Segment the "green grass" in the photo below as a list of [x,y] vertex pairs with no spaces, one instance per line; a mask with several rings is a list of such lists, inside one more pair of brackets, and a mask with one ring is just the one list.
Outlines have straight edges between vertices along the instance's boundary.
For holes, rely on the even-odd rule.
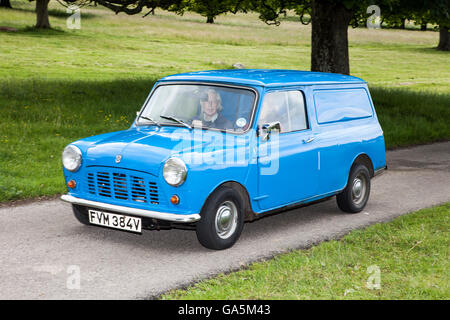
[[[4,201],[62,193],[66,191],[61,172],[60,155],[64,146],[74,140],[99,133],[128,128],[156,79],[169,74],[197,70],[230,68],[233,63],[240,62],[249,68],[279,68],[308,70],[310,61],[310,27],[288,18],[278,27],[268,26],[259,20],[257,14],[221,15],[214,25],[207,25],[201,16],[189,12],[181,17],[171,13],[157,11],[157,15],[149,17],[118,15],[101,7],[82,8],[81,30],[66,29],[66,12],[57,2],[51,1],[50,21],[54,29],[41,31],[31,27],[35,22],[34,3],[12,0],[13,10],[0,8],[0,26],[17,27],[18,32],[0,32],[0,151],[0,201]],[[349,30],[351,65],[352,74],[361,77],[369,82],[388,148],[450,139],[450,84],[449,53],[435,51],[439,33],[398,30],[369,30],[357,28]]]
[[[340,240],[325,242],[306,250],[299,250],[277,256],[269,260],[252,264],[246,269],[199,282],[183,290],[175,290],[163,295],[160,299],[218,299],[222,300],[231,299],[442,299],[446,300],[450,297],[449,276],[449,256],[450,202],[440,206],[422,210],[400,217],[389,223],[374,225],[362,230],[353,231]],[[375,275],[370,266],[376,266],[380,272],[380,288],[367,287],[367,282],[375,284],[370,277]]]
[[116,80],[91,82],[83,81],[62,82],[54,81],[8,81],[2,84],[0,123],[0,148],[3,161],[0,167],[0,201],[57,194],[66,191],[62,174],[61,153],[65,145],[75,140],[104,132],[122,130],[129,127],[154,81],[150,80]]
[[379,120],[384,132],[387,149],[417,144],[421,144],[430,142],[450,139],[450,94],[414,91],[398,88],[394,88],[372,87],[371,93],[376,109]]

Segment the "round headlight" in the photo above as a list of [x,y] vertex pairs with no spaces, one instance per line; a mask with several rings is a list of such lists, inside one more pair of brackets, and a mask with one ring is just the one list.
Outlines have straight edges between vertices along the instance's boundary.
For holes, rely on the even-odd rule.
[[75,146],[71,145],[68,145],[64,150],[62,154],[62,160],[64,168],[68,170],[73,172],[77,170],[81,166],[82,160],[82,154],[80,150],[80,149]]
[[166,182],[170,185],[174,186],[178,186],[182,184],[186,179],[187,173],[187,169],[185,163],[181,159],[177,158],[169,158],[165,163],[163,169],[163,176]]

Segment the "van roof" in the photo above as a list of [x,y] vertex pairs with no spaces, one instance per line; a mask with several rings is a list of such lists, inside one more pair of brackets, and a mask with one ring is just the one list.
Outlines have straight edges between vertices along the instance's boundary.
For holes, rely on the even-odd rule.
[[177,74],[164,77],[159,81],[193,81],[220,82],[234,84],[267,86],[304,85],[317,84],[352,83],[360,83],[365,81],[357,77],[340,74],[307,71],[289,70],[261,69],[228,69],[223,70],[214,70],[193,72]]

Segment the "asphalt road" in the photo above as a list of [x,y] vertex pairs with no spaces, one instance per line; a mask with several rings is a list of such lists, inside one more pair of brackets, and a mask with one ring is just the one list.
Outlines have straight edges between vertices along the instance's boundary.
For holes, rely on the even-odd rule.
[[150,298],[166,290],[245,265],[253,261],[295,248],[304,248],[321,241],[340,237],[352,230],[372,224],[391,220],[396,217],[418,209],[450,201],[450,142],[435,144],[388,152],[389,171],[373,180],[371,198],[363,213],[351,215],[340,212],[333,199],[319,204],[271,216],[245,225],[241,238],[233,248],[223,251],[211,251],[204,248],[197,242],[195,232],[179,230],[157,231],[144,231],[143,236],[100,228],[80,225],[73,216],[69,205],[58,200],[40,202],[0,208],[0,299],[103,299]]

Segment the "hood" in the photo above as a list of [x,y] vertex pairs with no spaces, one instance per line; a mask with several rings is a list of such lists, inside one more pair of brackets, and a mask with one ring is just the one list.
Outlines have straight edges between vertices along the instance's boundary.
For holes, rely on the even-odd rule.
[[[213,149],[215,145],[223,147],[222,139],[226,134],[219,132],[211,132],[200,130],[195,130],[191,131],[187,128],[173,127],[159,127],[154,126],[142,128],[135,127],[125,131],[121,131],[107,136],[90,144],[85,153],[84,160],[86,166],[104,166],[138,170],[143,171],[158,176],[162,164],[170,157],[174,155],[186,154],[194,152],[202,152]],[[116,156],[121,155],[120,163],[116,163]]]

